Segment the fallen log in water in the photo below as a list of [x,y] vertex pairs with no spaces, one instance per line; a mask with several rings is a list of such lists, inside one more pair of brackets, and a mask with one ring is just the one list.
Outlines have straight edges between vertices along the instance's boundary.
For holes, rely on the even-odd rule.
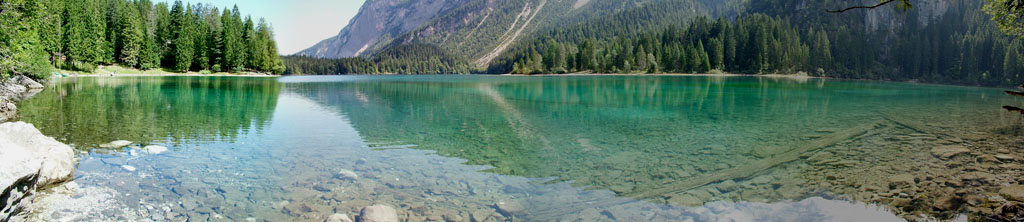
[[869,131],[878,127],[882,121],[873,122],[846,129],[812,141],[794,149],[776,155],[770,158],[755,161],[741,166],[703,175],[692,179],[675,181],[659,185],[660,188],[645,190],[641,192],[622,194],[633,199],[623,198],[589,204],[576,204],[529,214],[531,220],[554,220],[557,215],[562,215],[581,211],[586,208],[598,208],[615,206],[638,200],[649,199],[672,193],[683,192],[706,185],[718,182],[748,178],[779,165],[800,159],[803,154],[833,145],[864,134]]

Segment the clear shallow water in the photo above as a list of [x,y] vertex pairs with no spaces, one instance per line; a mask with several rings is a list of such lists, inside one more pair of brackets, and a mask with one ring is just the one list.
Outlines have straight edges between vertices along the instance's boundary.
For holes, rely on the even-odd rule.
[[[924,183],[959,171],[955,169],[932,173],[930,169],[946,163],[928,154],[931,145],[971,143],[940,135],[924,135],[894,122],[923,123],[959,138],[1017,137],[1004,133],[1020,122],[1018,115],[1001,111],[998,107],[1018,102],[996,89],[858,81],[806,80],[741,77],[617,76],[585,77],[409,76],[339,76],[266,78],[185,77],[66,78],[21,106],[22,120],[35,124],[46,134],[73,145],[81,153],[76,175],[79,194],[61,200],[39,215],[66,219],[189,220],[320,220],[333,213],[357,214],[359,208],[376,203],[395,205],[402,219],[470,221],[646,221],[708,221],[751,218],[768,221],[859,221],[869,216],[878,220],[901,220],[889,205],[892,192],[928,195],[946,191]],[[119,139],[134,141],[139,146],[154,144],[170,147],[170,152],[152,155],[136,148],[102,149],[98,145]],[[883,184],[891,176],[905,173],[925,175],[914,189]],[[963,209],[930,212],[947,219]],[[340,170],[354,170],[359,179],[338,177]]]

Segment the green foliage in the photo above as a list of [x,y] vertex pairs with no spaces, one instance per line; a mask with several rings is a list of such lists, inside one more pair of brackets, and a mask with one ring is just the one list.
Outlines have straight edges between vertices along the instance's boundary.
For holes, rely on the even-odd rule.
[[996,22],[998,26],[1004,33],[1024,38],[1024,1],[1018,0],[988,0],[988,4],[984,5],[984,11],[992,16],[992,20]]
[[45,28],[36,22],[46,17],[48,4],[41,1],[25,0],[10,0],[0,2],[0,80],[14,75],[26,75],[37,79],[47,77],[49,72],[52,68],[48,62],[48,55],[45,50],[44,39],[39,36],[39,29]]
[[[144,69],[165,68],[179,72],[196,71],[212,68],[216,64],[230,65],[230,70],[280,73],[284,71],[269,24],[261,23],[258,31],[253,27],[243,30],[237,8],[222,16],[216,8],[200,4],[188,5],[176,0],[170,9],[165,2],[154,4],[149,0],[6,0],[0,3],[3,29],[1,34],[0,63],[4,68],[0,75],[25,74],[40,78],[48,76],[53,66],[71,70],[92,71],[97,65],[117,63],[124,66]],[[233,28],[226,34],[223,21],[228,21]],[[222,41],[225,35],[233,38],[231,42]],[[247,64],[242,58],[253,59]]]

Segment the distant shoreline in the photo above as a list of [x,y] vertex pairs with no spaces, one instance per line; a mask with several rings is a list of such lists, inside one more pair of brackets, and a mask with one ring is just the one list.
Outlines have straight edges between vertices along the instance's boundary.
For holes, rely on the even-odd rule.
[[115,65],[111,65],[107,66],[99,66],[94,70],[87,73],[76,71],[56,69],[53,76],[66,77],[145,77],[150,76],[154,77],[181,76],[240,76],[263,77],[279,77],[282,75],[266,74],[264,73],[248,72],[235,73],[223,72],[203,73],[199,72],[176,72],[159,69],[153,69],[143,70],[132,68],[128,68]]
[[217,77],[280,77],[283,75],[259,74],[209,74],[187,73],[176,73],[172,74],[65,74],[68,76],[61,76],[58,78],[83,77],[160,77],[183,76],[198,77],[202,76]]
[[724,77],[762,77],[785,78],[813,79],[820,78],[829,78],[827,77],[819,77],[796,74],[746,74],[724,73],[717,73],[719,74],[711,73],[692,74],[680,73],[659,73],[655,74],[641,73],[615,73],[611,74],[591,73],[568,73],[564,74],[500,74],[503,76],[701,76]]

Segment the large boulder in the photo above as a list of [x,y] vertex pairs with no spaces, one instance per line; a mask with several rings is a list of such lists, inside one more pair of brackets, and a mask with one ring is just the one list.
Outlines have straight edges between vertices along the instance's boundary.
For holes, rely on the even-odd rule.
[[[66,181],[72,178],[74,169],[74,153],[71,147],[43,134],[31,124],[19,122],[0,123],[0,149],[7,150],[21,149],[30,153],[32,157],[39,159],[42,163],[38,169],[39,173],[38,186],[45,186],[61,182]],[[6,155],[0,155],[0,162],[5,162],[20,161]],[[27,167],[36,167],[34,166],[24,166]]]
[[10,122],[8,123],[0,123],[0,190],[0,221],[6,221],[23,210],[26,204],[31,202],[30,198],[38,187],[43,187],[72,179],[74,154],[70,147],[50,137],[45,136],[37,129],[33,125],[22,122]]
[[14,77],[10,80],[14,83],[19,84],[29,89],[40,89],[45,87],[41,84],[23,75],[19,75]]
[[28,89],[24,86],[19,84],[12,81],[10,81],[6,82],[0,83],[0,91],[4,91],[1,93],[8,94],[18,94],[26,92]]

